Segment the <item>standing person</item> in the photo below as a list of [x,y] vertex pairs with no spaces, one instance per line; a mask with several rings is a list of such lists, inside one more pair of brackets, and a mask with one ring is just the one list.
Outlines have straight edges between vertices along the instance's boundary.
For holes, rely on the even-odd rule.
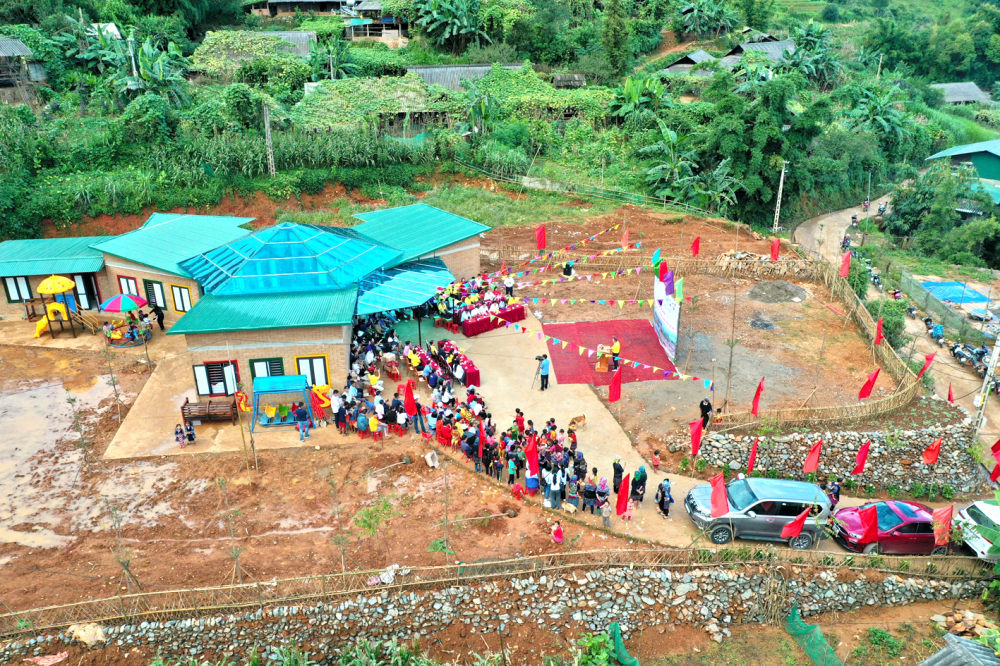
[[617,370],[619,366],[620,357],[621,345],[617,337],[613,337],[613,343],[611,347],[613,365],[613,369]]
[[157,323],[161,331],[164,331],[164,318],[165,316],[162,310],[158,304],[153,304],[152,307],[151,312]]
[[659,467],[660,467],[661,461],[659,456],[660,452],[659,450],[654,450],[651,462],[654,472],[658,471]]
[[414,401],[416,409],[416,413],[412,418],[414,424],[415,432],[418,434],[423,433],[425,434],[429,432],[427,423],[425,422],[422,405],[419,402],[418,398],[414,395]]
[[508,485],[513,485],[514,483],[517,472],[516,462],[514,458],[509,458],[507,462],[508,482],[507,480]]
[[594,483],[592,478],[588,478],[585,482],[582,493],[583,501],[583,511],[585,511],[589,508],[592,515],[594,514],[597,501],[597,487]]
[[707,431],[710,427],[713,408],[707,396],[700,402],[699,406],[702,422],[702,428]]
[[672,520],[669,516],[670,506],[674,501],[671,492],[671,485],[669,479],[665,478],[658,487],[656,495],[656,501],[663,517]]
[[560,467],[556,467],[552,474],[550,486],[550,504],[552,508],[559,509],[562,505],[562,490],[567,481],[565,468]]
[[613,489],[616,494],[618,494],[620,489],[624,472],[624,467],[621,463],[621,458],[616,456],[613,460]]
[[580,493],[578,476],[574,475],[570,477],[570,478],[566,488],[566,502],[580,509]]
[[835,509],[840,500],[841,488],[841,483],[842,479],[838,477],[835,481],[831,482],[830,487],[831,511]]
[[508,274],[504,280],[503,284],[505,288],[505,294],[509,297],[513,297],[513,293],[515,284],[514,276]]
[[178,444],[180,448],[184,448],[186,440],[184,429],[181,424],[177,424],[175,428],[174,435],[176,443]]
[[300,441],[305,441],[303,440],[312,436],[309,433],[309,414],[305,407],[303,402],[298,402],[295,411],[295,417],[300,433]]
[[550,361],[547,354],[543,354],[539,368],[541,384],[541,391],[548,389],[550,369]]
[[600,510],[602,518],[602,526],[606,529],[611,529],[611,505],[609,497],[606,497],[600,505]]
[[631,487],[630,500],[635,503],[636,508],[641,508],[646,487],[647,475],[644,466],[640,466],[631,481]]

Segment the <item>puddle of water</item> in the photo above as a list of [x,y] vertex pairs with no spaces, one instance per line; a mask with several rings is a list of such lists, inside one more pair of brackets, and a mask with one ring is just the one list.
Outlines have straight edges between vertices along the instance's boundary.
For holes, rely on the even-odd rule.
[[[14,543],[33,548],[63,548],[73,541],[72,534],[82,531],[101,531],[109,528],[107,503],[118,506],[126,524],[136,521],[148,526],[177,511],[169,502],[148,499],[172,482],[173,464],[138,463],[113,475],[108,474],[95,485],[81,483],[78,476],[83,458],[82,451],[57,442],[77,439],[73,418],[73,407],[66,400],[72,394],[78,413],[100,413],[113,408],[113,400],[103,408],[97,407],[114,394],[105,376],[95,376],[92,380],[75,382],[69,391],[49,381],[7,382],[0,390],[0,425],[5,436],[0,441],[0,543]],[[176,493],[180,498],[206,489],[208,480],[186,483]]]

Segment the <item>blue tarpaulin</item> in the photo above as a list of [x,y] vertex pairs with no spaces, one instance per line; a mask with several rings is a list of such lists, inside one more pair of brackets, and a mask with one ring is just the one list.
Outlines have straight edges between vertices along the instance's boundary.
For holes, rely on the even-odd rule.
[[935,282],[934,281],[921,283],[924,288],[931,292],[934,296],[943,301],[949,301],[960,305],[970,303],[989,303],[990,299],[986,296],[971,288],[961,282]]

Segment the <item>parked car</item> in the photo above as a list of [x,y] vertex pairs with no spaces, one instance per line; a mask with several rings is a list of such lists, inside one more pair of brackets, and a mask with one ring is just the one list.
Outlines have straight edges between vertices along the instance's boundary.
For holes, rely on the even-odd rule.
[[[920,503],[890,500],[870,503],[860,507],[847,507],[836,512],[833,529],[834,539],[845,548],[854,552],[905,555],[939,555],[948,553],[948,546],[935,546],[932,513],[932,509]],[[878,540],[872,543],[858,543],[863,531],[859,511],[872,506],[876,506],[878,525]]]
[[1000,506],[981,501],[976,501],[968,507],[959,511],[955,519],[956,523],[962,527],[962,532],[965,543],[979,558],[993,560],[1000,559],[1000,554],[991,554],[987,552],[993,544],[979,533],[975,526],[980,525],[1000,531]]
[[774,541],[787,541],[781,537],[782,528],[805,510],[810,507],[812,519],[806,521],[800,536],[787,539],[789,547],[806,550],[821,536],[831,514],[831,504],[828,496],[815,484],[806,482],[759,478],[733,480],[727,487],[729,513],[719,518],[711,518],[711,484],[705,483],[696,485],[687,495],[684,502],[685,509],[695,524],[709,535],[713,543],[720,545],[730,542],[734,536],[747,539]]

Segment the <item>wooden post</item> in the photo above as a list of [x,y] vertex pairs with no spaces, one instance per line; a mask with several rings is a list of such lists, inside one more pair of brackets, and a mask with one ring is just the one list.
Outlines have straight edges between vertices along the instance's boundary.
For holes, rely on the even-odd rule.
[[276,172],[273,149],[269,108],[267,104],[263,102],[263,111],[265,130],[265,138],[269,173],[272,178],[276,177]]

